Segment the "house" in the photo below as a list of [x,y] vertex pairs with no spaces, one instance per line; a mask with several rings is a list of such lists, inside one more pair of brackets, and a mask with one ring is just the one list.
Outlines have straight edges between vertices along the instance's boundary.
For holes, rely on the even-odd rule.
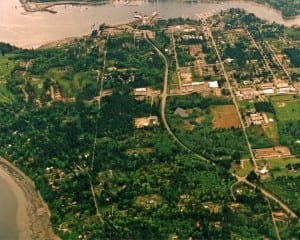
[[212,81],[210,82],[209,83],[209,87],[212,88],[219,88],[218,83],[217,81]]
[[140,100],[140,101],[144,100],[147,95],[148,97],[148,92],[147,88],[135,88],[134,91],[134,95],[136,100]]
[[258,170],[258,173],[263,175],[268,173],[269,171],[265,165],[262,169]]
[[135,121],[135,127],[138,128],[151,127],[160,125],[159,124],[158,117],[156,116],[151,116],[149,117],[136,118],[134,119]]

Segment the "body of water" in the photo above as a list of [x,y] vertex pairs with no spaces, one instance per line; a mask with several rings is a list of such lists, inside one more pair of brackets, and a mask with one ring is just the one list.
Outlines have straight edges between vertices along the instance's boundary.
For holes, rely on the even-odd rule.
[[132,21],[134,12],[137,11],[142,13],[149,14],[156,11],[159,17],[165,19],[170,18],[183,17],[196,18],[200,16],[208,16],[223,10],[231,8],[241,8],[271,22],[275,22],[289,26],[296,25],[300,25],[300,18],[289,20],[283,20],[280,12],[263,5],[258,4],[248,1],[233,1],[217,3],[206,3],[202,2],[190,3],[170,0],[153,2],[139,2],[134,6],[125,5],[123,1],[115,4],[109,4],[98,6],[73,6],[69,5],[63,6],[58,6],[51,8],[59,12],[55,14],[44,12],[26,13],[19,2],[19,0],[0,0],[0,41],[10,43],[22,47],[28,48],[37,47],[45,43],[68,37],[81,36],[90,33],[93,28],[98,26],[103,23],[112,25],[126,23]]
[[18,234],[17,215],[18,203],[16,197],[16,196],[11,188],[12,187],[9,183],[6,178],[5,178],[0,175],[0,239],[10,240],[14,240],[18,239]]

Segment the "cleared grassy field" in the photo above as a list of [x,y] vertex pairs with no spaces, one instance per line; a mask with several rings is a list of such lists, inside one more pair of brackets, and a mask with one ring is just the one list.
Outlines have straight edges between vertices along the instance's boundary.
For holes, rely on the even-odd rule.
[[91,82],[95,82],[97,78],[97,76],[96,72],[79,72],[75,74],[70,74],[68,70],[57,68],[53,68],[51,69],[45,73],[43,77],[46,79],[51,79],[52,82],[57,82],[59,85],[61,89],[60,89],[64,97],[70,97],[74,96],[77,91],[87,85],[87,83]]
[[240,128],[241,126],[241,124],[237,113],[234,105],[221,105],[219,106],[215,106],[211,108],[211,110],[213,118],[213,127],[214,129],[219,128],[229,128],[233,127]]
[[277,124],[276,122],[273,122],[269,123],[267,124],[269,125],[263,126],[263,129],[267,138],[269,138],[271,142],[275,145],[279,145],[279,140]]
[[15,67],[15,63],[13,61],[9,60],[9,57],[12,55],[3,55],[5,56],[0,56],[0,101],[3,102],[12,102],[12,101],[14,98],[12,94],[8,91],[6,87],[6,83],[8,79],[10,76],[11,72],[14,68]]
[[241,160],[241,164],[233,164],[230,170],[230,172],[234,173],[239,176],[243,177],[248,175],[253,169],[253,166],[250,160],[248,159],[243,159],[245,160]]
[[300,120],[300,99],[294,97],[290,95],[286,96],[280,96],[272,97],[271,100],[276,112],[276,115],[279,121],[299,120]]
[[4,56],[0,56],[0,81],[7,80],[6,78],[9,77],[11,72],[15,66],[15,64],[14,62],[9,60],[10,55],[6,55]]
[[256,108],[254,106],[254,102],[251,102],[247,100],[241,100],[243,101],[238,101],[239,108],[244,109],[246,109],[248,106],[249,110],[251,108]]

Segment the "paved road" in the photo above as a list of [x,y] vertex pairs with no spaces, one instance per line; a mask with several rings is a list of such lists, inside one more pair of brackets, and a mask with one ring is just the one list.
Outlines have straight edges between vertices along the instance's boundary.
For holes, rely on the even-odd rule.
[[246,31],[250,38],[253,44],[259,52],[263,58],[265,65],[265,66],[269,71],[273,77],[274,82],[277,83],[278,80],[275,74],[269,64],[269,62],[261,46],[259,46],[251,34],[248,30],[247,28]]
[[212,43],[214,47],[220,64],[226,81],[235,107],[241,123],[243,132],[245,137],[248,148],[249,151],[256,171],[257,167],[257,165],[256,163],[254,154],[253,154],[251,145],[247,135],[245,125],[241,116],[237,102],[237,101],[233,92],[230,81],[228,75],[226,71],[222,60],[218,49],[214,38],[210,28],[208,26],[207,32],[212,41]]
[[181,89],[181,80],[180,69],[179,65],[178,60],[176,49],[176,44],[175,39],[173,34],[172,32],[171,37],[173,46],[173,50],[175,59],[176,66],[176,70],[178,81],[179,89]]
[[255,188],[261,191],[262,194],[269,199],[273,200],[275,202],[279,205],[280,205],[282,209],[283,209],[288,213],[289,213],[291,217],[299,219],[299,218],[296,213],[292,210],[284,203],[276,197],[261,187],[258,186],[250,182],[245,178],[247,177],[241,177],[237,175],[233,174],[233,176],[235,176],[239,182],[242,182],[253,188]]
[[163,59],[165,67],[164,82],[163,87],[163,91],[161,95],[161,117],[164,125],[166,129],[169,134],[177,144],[181,146],[182,148],[198,157],[200,159],[209,163],[216,165],[206,158],[196,153],[189,148],[179,140],[170,128],[166,118],[165,109],[166,111],[166,102],[168,95],[168,85],[169,67],[168,62],[164,54],[150,41],[146,35],[145,34],[145,38],[149,44],[153,47],[162,59]]
[[273,45],[272,47],[268,41],[265,41],[265,42],[269,49],[272,53],[277,62],[282,68],[285,74],[288,78],[288,79],[291,83],[292,81],[291,77],[287,69],[279,59],[277,55],[274,50]]
[[[167,95],[168,81],[168,66],[169,68],[168,62],[164,54],[145,36],[145,38],[153,47],[161,57],[163,59],[165,66],[165,70],[163,90],[161,97],[162,97],[161,102],[161,115],[163,123],[170,136],[184,149],[192,153],[200,159],[213,164],[214,165],[211,161],[200,155],[194,152],[182,143],[175,135],[170,128],[166,119],[165,111],[166,107],[166,102],[168,94]],[[277,198],[265,190],[248,181],[245,177],[240,177],[234,174],[232,175],[236,177],[238,181],[239,182],[243,182],[251,187],[259,189],[262,193],[263,195],[279,204],[283,209],[293,217],[298,219],[298,216],[285,204]],[[242,120],[241,117],[237,104],[231,88],[231,85],[229,83],[230,90],[234,100],[235,105],[239,114],[240,119]],[[210,34],[212,38],[215,49],[216,49],[219,60],[221,60],[221,59],[211,32],[209,31]],[[246,137],[248,145],[251,155],[253,155],[250,143],[249,143],[247,135],[246,136]],[[226,81],[229,82],[229,79],[224,68],[223,64],[222,63],[222,68],[226,77]],[[245,132],[245,127],[243,129]],[[257,163],[254,160],[255,164]]]
[[273,214],[272,208],[270,202],[268,198],[264,198],[267,200],[269,209],[271,213],[271,216],[273,223],[276,235],[278,240],[281,240],[280,233],[278,227],[276,223],[276,220]]

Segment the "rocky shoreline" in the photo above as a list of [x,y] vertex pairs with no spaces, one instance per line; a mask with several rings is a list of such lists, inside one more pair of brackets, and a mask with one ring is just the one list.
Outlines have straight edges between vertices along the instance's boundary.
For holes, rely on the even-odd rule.
[[50,212],[47,205],[43,200],[39,192],[36,191],[34,183],[19,169],[15,166],[6,160],[0,157],[0,171],[2,171],[2,176],[6,178],[7,182],[9,182],[12,187],[12,191],[16,194],[21,214],[17,214],[22,216],[17,219],[17,223],[19,228],[24,230],[20,232],[19,239],[37,239],[52,240],[56,240],[61,239],[55,235],[52,229],[50,218]]

